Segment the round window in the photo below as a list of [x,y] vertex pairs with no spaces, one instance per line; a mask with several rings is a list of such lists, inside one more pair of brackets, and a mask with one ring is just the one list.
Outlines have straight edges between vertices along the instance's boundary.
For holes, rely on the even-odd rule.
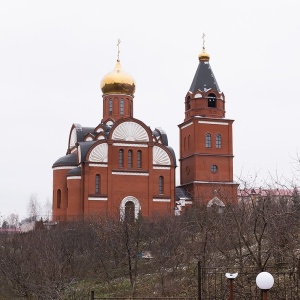
[[217,165],[212,165],[211,167],[211,171],[212,173],[216,173],[218,170],[218,169]]

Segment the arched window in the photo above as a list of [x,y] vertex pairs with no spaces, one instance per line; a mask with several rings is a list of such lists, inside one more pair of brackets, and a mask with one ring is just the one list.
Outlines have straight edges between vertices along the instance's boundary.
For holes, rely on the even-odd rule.
[[211,134],[209,133],[207,134],[206,135],[206,148],[211,148]]
[[100,176],[98,173],[95,177],[95,194],[99,194],[100,192]]
[[124,115],[124,100],[122,97],[120,100],[120,115]]
[[189,110],[191,108],[190,105],[190,96],[188,96],[186,100],[186,110]]
[[119,151],[119,167],[122,168],[123,167],[124,155],[124,151],[125,150],[121,149]]
[[208,95],[208,107],[216,107],[216,98],[215,94],[211,93]]
[[130,150],[128,152],[128,168],[132,168],[132,160],[133,152],[134,151]]
[[139,150],[137,152],[137,168],[141,168],[142,166],[142,152],[143,151]]
[[133,111],[132,100],[130,100],[130,116],[133,116]]
[[164,192],[164,178],[165,177],[161,176],[159,178],[159,194],[163,194]]
[[61,191],[59,188],[57,191],[57,208],[60,209],[61,207]]
[[109,115],[112,115],[113,107],[113,101],[110,97],[109,102]]
[[216,148],[221,148],[222,146],[222,141],[221,134],[217,134],[216,137]]
[[135,218],[135,206],[133,202],[132,201],[128,201],[127,203],[126,201],[125,208],[125,222],[134,222]]

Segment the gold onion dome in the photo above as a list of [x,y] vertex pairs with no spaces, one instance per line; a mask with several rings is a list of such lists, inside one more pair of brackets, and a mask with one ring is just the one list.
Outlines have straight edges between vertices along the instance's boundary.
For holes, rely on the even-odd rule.
[[210,55],[206,52],[204,46],[203,49],[201,53],[200,53],[198,57],[199,59],[199,61],[209,61],[210,57]]
[[109,73],[104,76],[100,84],[103,94],[128,94],[133,96],[133,95],[135,91],[135,83],[133,77],[126,73],[122,68],[119,60],[118,59],[115,68]]

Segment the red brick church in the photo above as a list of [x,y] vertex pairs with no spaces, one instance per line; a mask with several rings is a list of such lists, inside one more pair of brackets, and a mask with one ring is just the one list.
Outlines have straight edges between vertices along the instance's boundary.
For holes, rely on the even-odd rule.
[[158,215],[179,215],[182,210],[196,201],[209,205],[223,206],[229,201],[237,201],[237,185],[233,180],[232,120],[225,119],[225,97],[217,83],[209,63],[209,57],[204,48],[199,57],[199,64],[190,88],[185,98],[185,118],[179,126],[180,134],[180,187],[175,187],[175,178],[176,158],[173,149],[169,146],[166,132],[159,127],[152,130],[139,119],[133,118],[135,83],[132,77],[124,71],[118,58],[115,68],[102,79],[101,84],[103,103],[103,114],[101,122],[96,127],[84,127],[78,124],[72,124],[69,136],[67,153],[53,164],[53,220],[71,220],[93,215],[106,214],[134,220],[140,213],[146,217]]

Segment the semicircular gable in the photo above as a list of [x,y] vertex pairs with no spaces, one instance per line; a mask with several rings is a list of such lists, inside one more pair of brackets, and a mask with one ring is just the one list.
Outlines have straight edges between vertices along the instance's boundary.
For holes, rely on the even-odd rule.
[[105,143],[101,143],[103,144],[99,144],[95,147],[93,149],[90,153],[89,156],[88,160],[92,162],[107,162],[108,160],[108,145]]
[[69,148],[71,148],[75,146],[77,142],[77,130],[81,130],[81,125],[77,124],[74,124],[70,134],[69,143]]
[[112,134],[112,139],[116,140],[131,141],[143,142],[147,142],[149,141],[149,137],[147,132],[144,127],[137,123],[132,121],[125,121],[118,125],[114,130]]
[[153,149],[153,164],[158,165],[171,165],[171,163],[170,158],[168,154],[165,150],[160,147],[156,146],[154,146]]

